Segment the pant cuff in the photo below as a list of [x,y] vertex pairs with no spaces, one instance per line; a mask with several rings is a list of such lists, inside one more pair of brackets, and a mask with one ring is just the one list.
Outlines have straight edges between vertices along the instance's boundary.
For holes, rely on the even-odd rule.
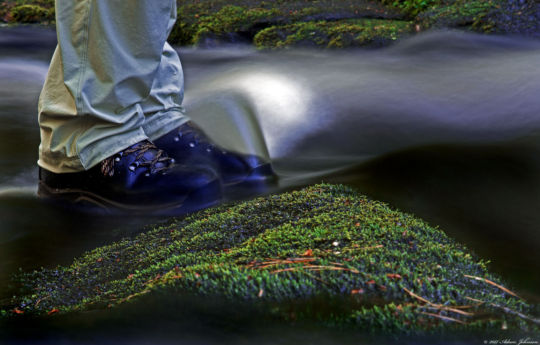
[[176,128],[182,125],[191,119],[185,115],[182,108],[175,108],[150,115],[146,115],[145,124],[144,122],[143,128],[144,132],[151,141],[155,140],[166,134]]
[[108,139],[101,140],[95,143],[89,145],[79,152],[79,157],[85,170],[89,169],[96,165],[105,159],[135,144],[148,138],[142,128],[137,128],[137,129],[121,134],[116,134]]

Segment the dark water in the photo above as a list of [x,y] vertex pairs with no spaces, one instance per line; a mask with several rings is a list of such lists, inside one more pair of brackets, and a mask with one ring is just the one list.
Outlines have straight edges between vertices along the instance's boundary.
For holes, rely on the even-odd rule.
[[[486,37],[454,32],[440,32],[419,36],[387,49],[330,52],[298,51],[263,53],[242,46],[216,50],[180,50],[186,76],[186,106],[190,116],[220,143],[234,149],[271,157],[280,176],[280,191],[321,181],[347,183],[357,187],[361,192],[436,224],[482,257],[491,260],[492,270],[502,274],[514,290],[533,301],[540,300],[540,42],[517,37]],[[88,217],[66,213],[42,203],[36,198],[37,150],[39,138],[36,115],[37,99],[55,43],[54,31],[33,28],[1,29],[0,34],[0,297],[9,294],[8,277],[19,267],[26,269],[66,264],[82,252],[142,230],[145,219],[134,220]],[[145,329],[154,330],[159,319],[160,332],[183,332],[185,342],[198,344],[219,342],[224,339],[232,343],[293,343],[303,335],[305,342],[333,343],[337,334],[313,332],[308,324],[293,330],[260,324],[243,328],[236,325],[248,319],[221,321],[205,307],[193,303],[167,323],[172,313],[162,308],[149,309],[156,315]],[[149,321],[148,315],[139,309],[107,317],[128,330],[140,327],[135,320]],[[92,340],[78,339],[79,343],[120,343],[134,337],[141,343],[152,343],[152,332],[115,339],[108,333]],[[83,328],[94,335],[106,322],[86,314]],[[58,329],[58,325],[31,324],[36,333]],[[282,335],[281,341],[269,341],[277,328]],[[126,314],[135,316],[119,323]],[[192,311],[199,323],[190,320]]]

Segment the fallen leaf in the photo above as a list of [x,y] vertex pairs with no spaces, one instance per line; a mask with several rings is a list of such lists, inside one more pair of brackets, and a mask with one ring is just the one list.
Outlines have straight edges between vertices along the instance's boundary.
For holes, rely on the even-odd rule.
[[55,314],[55,313],[59,313],[59,310],[55,308],[51,310],[48,312],[48,314],[49,316]]
[[302,255],[303,256],[309,256],[309,257],[313,256],[313,252],[312,249],[309,249],[305,251]]

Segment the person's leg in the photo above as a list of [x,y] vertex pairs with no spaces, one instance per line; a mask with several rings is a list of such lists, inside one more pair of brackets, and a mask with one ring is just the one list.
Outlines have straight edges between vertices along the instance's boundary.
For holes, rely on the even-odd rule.
[[[160,65],[155,77],[150,94],[141,104],[142,109],[145,115],[145,121],[143,127],[145,133],[151,141],[160,137],[183,124],[189,120],[184,114],[184,109],[180,106],[183,102],[184,90],[184,77],[180,59],[175,49],[166,42],[165,42],[162,53]],[[177,18],[176,0],[173,4],[167,29],[167,37],[173,28]]]
[[178,56],[165,42],[176,17],[176,0],[140,0],[136,1],[114,0],[56,0],[58,44],[39,102],[39,119],[42,139],[38,164],[47,170],[56,173],[76,172],[89,169],[110,156],[142,140],[159,136],[187,121],[182,111],[183,77]]
[[178,164],[162,150],[147,139],[178,127],[187,121],[180,106],[183,92],[183,82],[180,63],[175,51],[165,44],[176,15],[176,0],[56,0],[58,43],[40,99],[39,117],[42,139],[40,147],[38,196],[66,202],[70,205],[79,204],[108,212],[177,215],[213,205],[221,199],[221,182],[212,168],[194,164],[187,166]]
[[163,52],[162,61],[151,91],[150,95],[141,103],[141,107],[145,115],[145,121],[143,125],[143,130],[150,140],[154,140],[164,135],[174,129],[189,121],[188,117],[184,115],[184,108],[178,105],[182,104],[184,92],[183,85],[183,73],[180,60],[175,50],[166,42]]
[[87,201],[100,206],[120,208],[128,212],[151,206],[152,210],[173,209],[170,214],[205,207],[220,199],[222,184],[267,179],[269,165],[250,156],[243,156],[221,150],[209,154],[204,144],[193,150],[198,142],[210,144],[199,131],[197,143],[178,139],[183,134],[194,133],[181,106],[183,95],[183,74],[177,52],[165,42],[176,19],[176,0],[140,0],[136,1],[114,0],[56,0],[58,44],[40,100],[39,117],[42,140],[40,147],[40,182],[39,195],[52,198],[61,198],[76,202]]

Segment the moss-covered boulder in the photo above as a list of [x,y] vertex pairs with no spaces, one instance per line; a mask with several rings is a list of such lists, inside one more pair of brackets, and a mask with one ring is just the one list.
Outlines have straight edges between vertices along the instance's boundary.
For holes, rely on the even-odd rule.
[[37,5],[20,5],[22,6],[17,6],[12,9],[11,14],[14,21],[21,23],[38,23],[43,21],[49,19],[49,10]]
[[188,293],[261,306],[261,310],[284,319],[295,317],[331,325],[348,326],[373,332],[414,333],[439,332],[448,329],[519,332],[538,332],[537,307],[530,305],[506,287],[500,278],[488,271],[486,262],[479,259],[437,229],[414,217],[392,209],[382,203],[370,200],[343,186],[317,185],[298,191],[269,196],[203,211],[158,227],[153,230],[92,251],[74,260],[71,266],[40,270],[20,276],[21,293],[0,307],[2,318],[63,313],[110,308],[127,303],[137,303],[141,296],[155,293],[173,298],[177,292]]
[[495,33],[502,34],[506,33],[529,34],[538,34],[540,27],[540,5],[533,0],[507,0],[503,1],[497,0],[459,0],[450,2],[444,2],[434,5],[419,13],[415,20],[421,28],[463,28],[474,31],[484,33]]
[[264,48],[268,49],[290,47],[313,47],[336,48],[367,46],[383,46],[415,31],[413,22],[390,20],[364,19],[353,19],[330,22],[325,21],[313,22],[305,22],[282,26],[273,26],[259,32],[254,39],[254,44],[259,48]]
[[[536,0],[319,0],[315,1],[297,0],[276,1],[260,0],[178,0],[178,20],[169,38],[171,44],[182,45],[213,46],[225,43],[255,43],[258,48],[280,48],[294,46],[304,46],[326,48],[386,45],[413,32],[444,28],[456,28],[485,33],[513,33],[536,35],[540,32],[540,6]],[[0,20],[12,23],[54,23],[54,0],[0,0]]]
[[20,0],[16,1],[9,1],[0,2],[0,20],[1,20],[11,23],[41,23],[46,24],[54,21],[55,17],[54,0],[42,0],[24,1]]
[[290,1],[272,2],[253,0],[251,1],[235,1],[233,5],[228,1],[188,1],[180,3],[178,10],[179,20],[170,38],[173,43],[182,44],[212,45],[213,42],[252,42],[255,35],[267,28],[292,24],[319,21],[332,22],[347,19],[362,18],[366,17],[394,19],[404,17],[398,10],[388,8],[378,2],[370,1],[351,1],[347,0],[335,1],[324,0],[313,2],[298,1],[294,0]]
[[252,8],[246,8],[231,5],[223,8],[214,15],[204,17],[199,21],[198,27],[192,40],[198,44],[205,44],[205,41],[215,39],[231,42],[242,40],[242,38],[249,42],[257,31],[257,28],[266,26],[270,23],[279,22],[282,15],[278,9]]

